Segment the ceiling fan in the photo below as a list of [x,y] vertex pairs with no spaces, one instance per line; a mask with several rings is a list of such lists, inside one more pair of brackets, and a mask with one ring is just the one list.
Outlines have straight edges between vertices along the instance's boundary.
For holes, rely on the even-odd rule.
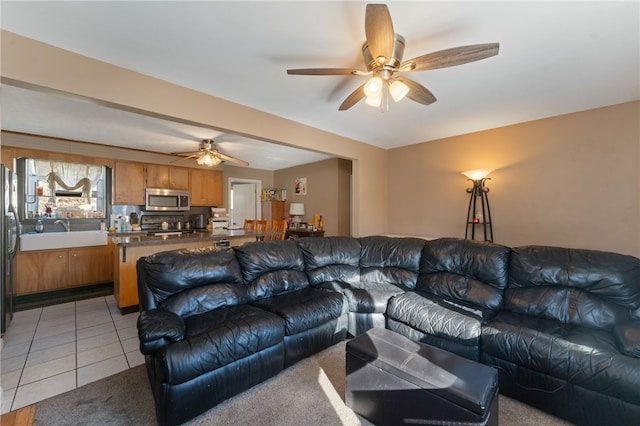
[[198,151],[172,153],[172,155],[179,155],[184,156],[188,156],[173,162],[186,160],[192,158],[196,159],[197,164],[211,167],[215,167],[225,161],[229,161],[244,166],[249,166],[248,162],[223,154],[218,151],[217,147],[214,146],[214,140],[203,140]]
[[427,54],[402,62],[405,45],[404,37],[394,32],[392,20],[387,6],[383,4],[366,4],[365,27],[366,40],[361,48],[366,70],[333,68],[288,69],[286,74],[305,75],[343,75],[372,76],[368,81],[360,86],[348,96],[339,107],[340,111],[347,110],[366,96],[366,104],[377,107],[387,105],[388,94],[397,102],[406,97],[421,104],[428,105],[436,101],[435,97],[425,86],[396,73],[423,71],[454,66],[476,61],[498,55],[499,43],[490,43],[464,46],[447,49]]

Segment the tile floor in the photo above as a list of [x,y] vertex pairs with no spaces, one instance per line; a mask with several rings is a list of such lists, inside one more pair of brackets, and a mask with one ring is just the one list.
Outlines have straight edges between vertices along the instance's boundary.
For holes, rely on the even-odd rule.
[[17,312],[3,338],[0,363],[0,386],[3,390],[1,414],[12,411],[144,363],[144,356],[140,353],[136,324],[138,312],[122,316],[113,295]]

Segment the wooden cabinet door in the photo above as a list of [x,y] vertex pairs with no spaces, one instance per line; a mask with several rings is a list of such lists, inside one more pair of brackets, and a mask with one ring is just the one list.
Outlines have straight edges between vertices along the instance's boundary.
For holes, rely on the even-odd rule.
[[113,269],[112,250],[110,245],[102,246],[75,248],[69,250],[69,286],[74,286],[113,281]]
[[191,171],[191,206],[221,206],[223,202],[223,194],[222,185],[223,181],[222,172],[218,171],[200,170],[196,169]]
[[113,185],[113,204],[130,205],[145,205],[145,190],[144,165],[140,163],[126,162],[117,161],[114,168]]
[[54,290],[60,289],[67,286],[69,265],[68,260],[68,250],[55,250],[24,252],[18,252],[15,258],[14,291],[14,295],[22,295]]
[[165,166],[152,164],[148,164],[146,167],[146,187],[152,188],[156,188],[169,189],[169,166]]
[[148,164],[147,167],[146,182],[146,186],[151,188],[174,189],[180,189],[189,190],[189,169],[181,167],[174,167],[162,165]]
[[173,189],[178,189],[189,190],[190,184],[190,178],[189,169],[181,167],[171,167],[169,170],[169,187]]

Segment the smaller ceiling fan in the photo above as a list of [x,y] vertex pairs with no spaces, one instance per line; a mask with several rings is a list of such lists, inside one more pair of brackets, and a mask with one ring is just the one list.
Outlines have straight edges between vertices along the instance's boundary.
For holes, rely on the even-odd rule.
[[215,167],[225,161],[229,161],[244,166],[249,166],[248,162],[223,154],[218,151],[217,147],[214,146],[214,140],[203,140],[198,151],[172,153],[172,155],[179,155],[183,156],[185,155],[188,157],[173,161],[181,161],[193,158],[196,159],[197,164],[211,167]]

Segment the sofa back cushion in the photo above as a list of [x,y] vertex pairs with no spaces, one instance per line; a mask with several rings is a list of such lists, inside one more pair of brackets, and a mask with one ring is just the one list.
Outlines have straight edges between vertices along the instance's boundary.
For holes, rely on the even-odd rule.
[[298,244],[303,254],[306,270],[311,287],[327,282],[334,282],[352,284],[356,284],[360,282],[360,268],[359,270],[361,248],[358,239],[350,237],[331,236],[323,238],[306,238],[298,240]]
[[266,298],[286,292],[298,290],[309,287],[309,283],[304,268],[304,261],[302,252],[294,240],[277,240],[275,241],[262,241],[247,243],[235,248],[237,258],[241,268],[243,280],[251,297],[258,299]]
[[554,319],[564,323],[596,328],[609,328],[630,318],[631,312],[640,306],[640,259],[628,255],[592,250],[537,246],[526,246],[512,249],[508,289],[505,294],[505,308],[511,311],[548,319]]
[[247,303],[248,295],[242,283],[242,274],[233,250],[208,247],[199,249],[187,249],[157,253],[138,259],[137,268],[141,310],[160,308],[173,312],[181,316],[197,314],[221,307]]
[[510,249],[504,246],[492,243],[452,238],[443,238],[431,241],[423,248],[420,266],[420,273],[416,289],[421,292],[432,294],[450,301],[459,301],[491,311],[496,311],[501,307],[503,299],[503,292],[507,285]]
[[372,236],[360,238],[361,251],[360,256],[360,275],[361,281],[366,288],[366,283],[376,283],[401,285],[411,289],[415,288],[418,275],[422,250],[427,241],[423,239],[407,237],[398,238],[383,236]]

